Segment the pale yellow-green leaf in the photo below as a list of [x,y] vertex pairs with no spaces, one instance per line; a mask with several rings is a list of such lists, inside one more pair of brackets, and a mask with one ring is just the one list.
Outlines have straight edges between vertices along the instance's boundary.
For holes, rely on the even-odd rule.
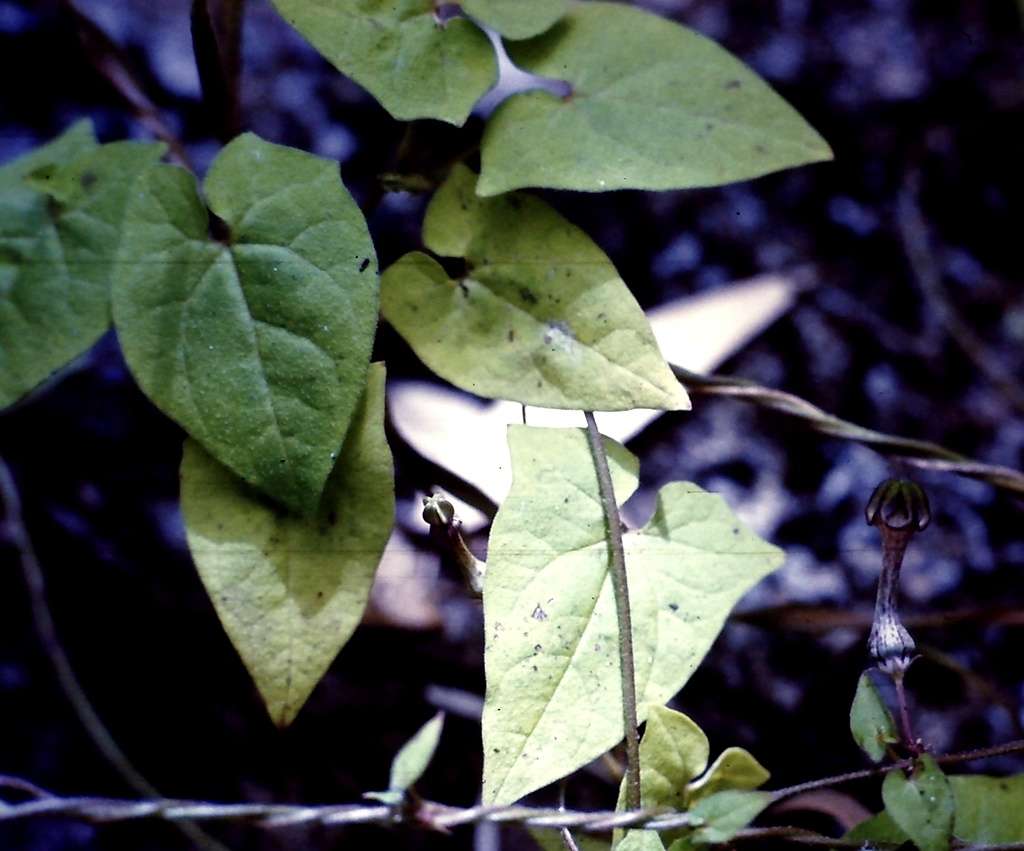
[[[484,590],[486,694],[483,718],[485,803],[508,803],[575,770],[615,745],[623,736],[615,607],[609,578],[604,516],[586,435],[582,430],[511,427],[509,433],[513,475],[512,490],[495,517],[489,542],[487,579]],[[633,618],[637,689],[641,704],[665,704],[682,686],[710,648],[732,606],[747,589],[781,563],[781,552],[743,528],[720,497],[687,483],[671,483],[661,490],[654,516],[642,529],[626,533],[624,541]],[[636,487],[636,458],[608,439],[616,497],[623,502]],[[641,721],[648,707],[640,706]]]
[[629,5],[592,1],[578,4],[550,29],[535,38],[506,45],[511,59],[520,67],[539,76],[565,80],[572,86],[572,95],[563,98],[539,89],[510,96],[488,121],[482,144],[482,173],[478,191],[488,196],[528,186],[595,191],[618,189],[672,189],[718,185],[832,157],[828,144],[767,84],[734,56],[708,39],[673,22]]
[[431,201],[424,224],[424,244],[440,255],[465,258],[468,272],[459,280],[451,279],[439,263],[419,251],[408,254],[385,271],[382,281],[382,314],[433,371],[464,390],[486,397],[508,399],[543,407],[610,411],[643,408],[676,410],[689,408],[689,400],[660,353],[646,317],[606,256],[586,235],[542,201],[523,193],[487,200],[475,196],[475,174],[459,165]]
[[690,806],[711,795],[723,790],[755,790],[770,779],[770,773],[745,749],[731,746],[721,753],[704,776],[690,784],[687,790],[687,799]]
[[230,473],[193,441],[186,444],[181,473],[181,500],[189,547],[201,578],[228,635],[250,673],[274,722],[283,727],[292,721],[362,617],[373,578],[394,521],[393,461],[384,434],[384,366],[376,363],[370,369],[365,395],[357,410],[316,514],[307,518],[288,515]]
[[509,39],[522,39],[534,36],[550,28],[568,10],[569,0],[460,0],[464,10],[482,23]]
[[393,791],[405,791],[416,783],[430,764],[440,739],[444,721],[444,713],[439,712],[418,731],[400,750],[393,760],[390,775],[389,789]]
[[497,59],[488,38],[472,21],[459,17],[442,22],[436,14],[438,5],[434,0],[272,0],[283,18],[299,31],[332,65],[368,90],[394,118],[405,121],[430,117],[458,125],[463,124],[477,101],[497,80]]
[[[641,787],[641,807],[682,811],[687,808],[687,784],[705,770],[709,756],[709,744],[706,736],[697,724],[684,714],[668,708],[656,705],[649,708],[644,733],[640,745]],[[664,847],[663,841],[650,831],[629,831],[627,840],[617,846],[620,851],[633,843],[653,845],[656,838],[660,847]],[[625,777],[620,785],[617,810],[625,809],[626,783]]]

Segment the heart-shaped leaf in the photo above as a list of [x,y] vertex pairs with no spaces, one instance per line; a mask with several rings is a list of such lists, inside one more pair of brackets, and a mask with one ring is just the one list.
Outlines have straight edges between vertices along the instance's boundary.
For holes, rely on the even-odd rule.
[[330,63],[369,91],[394,118],[406,121],[430,117],[458,125],[463,124],[476,102],[497,80],[497,59],[487,36],[472,22],[460,16],[444,21],[437,14],[438,3],[428,0],[272,0],[282,16],[306,38]]
[[829,146],[786,102],[744,64],[710,40],[671,21],[627,5],[593,1],[577,5],[550,30],[532,39],[507,45],[510,57],[518,66],[540,76],[565,80],[571,85],[571,94],[563,98],[539,89],[510,96],[488,122],[482,145],[482,171],[478,193],[488,196],[527,186],[596,191],[616,189],[668,189],[718,185],[831,158]]
[[[492,524],[484,590],[486,694],[483,718],[485,803],[508,803],[575,770],[616,744],[623,736],[616,613],[609,575],[605,523],[592,459],[584,431],[511,426],[509,433],[514,485]],[[781,562],[781,552],[741,527],[721,498],[687,483],[672,483],[661,489],[655,514],[646,526],[624,536],[633,624],[637,687],[641,718],[646,717],[646,704],[663,704],[683,686],[709,649],[732,606],[744,592]],[[636,487],[637,460],[621,446],[606,439],[617,500],[624,501]]]
[[308,515],[315,511],[364,386],[377,317],[379,290],[373,246],[362,214],[339,180],[335,163],[246,134],[231,142],[216,159],[205,181],[207,203],[228,229],[223,242],[208,237],[208,217],[189,174],[172,166],[155,167],[141,180],[129,210],[114,292],[114,318],[127,362],[144,392],[220,461],[252,485],[290,509]]
[[288,516],[225,469],[195,442],[187,441],[181,468],[181,499],[189,547],[201,578],[226,631],[260,691],[271,718],[281,727],[290,723],[360,621],[367,602],[374,575],[394,522],[393,462],[384,434],[384,365],[371,365],[365,397],[358,409],[316,515],[309,517]]
[[80,122],[64,133],[61,137],[0,169],[0,408],[14,403],[56,371],[91,347],[110,326],[110,280],[120,241],[126,200],[136,178],[156,163],[163,150],[163,145],[126,142],[97,146],[89,122]]
[[474,192],[476,177],[468,168],[458,166],[430,203],[424,225],[424,242],[438,254],[466,259],[467,271],[460,279],[452,279],[440,264],[420,251],[408,254],[384,272],[382,284],[382,313],[434,372],[461,388],[486,397],[509,399],[543,407],[609,411],[642,408],[676,410],[689,408],[689,399],[662,357],[646,317],[606,256],[585,234],[540,200],[522,193],[495,199],[479,199]]

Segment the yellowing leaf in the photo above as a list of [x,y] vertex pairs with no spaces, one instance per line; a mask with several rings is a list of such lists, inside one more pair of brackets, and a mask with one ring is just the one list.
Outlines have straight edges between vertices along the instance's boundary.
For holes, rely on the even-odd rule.
[[573,93],[565,98],[537,90],[510,96],[489,120],[482,144],[482,172],[478,192],[485,197],[529,186],[595,191],[630,188],[661,189],[709,186],[756,177],[776,170],[832,158],[828,145],[786,102],[740,61],[708,39],[673,22],[628,5],[593,1],[578,4],[549,31],[532,39],[507,45],[510,58],[520,67],[539,76],[567,80]]
[[291,722],[361,619],[376,569],[390,533],[394,516],[393,466],[384,434],[384,366],[372,365],[365,393],[315,516],[304,518],[286,515],[220,465],[195,442],[187,442],[182,464],[182,505],[189,546],[200,575],[228,635],[256,683],[272,719],[282,727]]
[[128,215],[113,296],[114,318],[127,363],[144,392],[219,461],[268,496],[297,513],[313,514],[364,388],[378,312],[379,290],[373,246],[361,212],[338,178],[338,164],[246,134],[235,139],[216,158],[204,182],[208,205],[227,227],[226,242],[210,240],[208,215],[189,173],[171,166],[154,167],[139,183]]
[[391,115],[402,121],[431,117],[461,126],[477,101],[497,79],[496,55],[487,37],[475,24],[461,17],[442,23],[436,14],[438,5],[434,0],[272,0],[282,16],[306,38],[330,63],[369,91]]
[[[484,590],[486,695],[483,718],[484,758],[484,802],[507,804],[573,771],[615,745],[623,736],[615,607],[610,584],[604,520],[593,463],[583,430],[512,427],[508,430],[514,480],[510,494],[497,513],[489,540],[487,577]],[[673,483],[662,489],[654,516],[644,528],[625,534],[640,715],[646,717],[646,704],[663,704],[679,690],[707,652],[732,606],[747,589],[781,563],[781,552],[741,527],[720,497],[685,483]],[[636,458],[608,439],[616,497],[623,502],[636,487]]]
[[410,253],[386,270],[382,282],[382,314],[432,370],[460,388],[487,397],[509,399],[544,407],[609,411],[645,408],[676,410],[689,408],[689,399],[660,354],[646,317],[604,253],[582,232],[537,198],[520,194],[489,200],[476,198],[474,173],[459,165],[431,201],[424,224],[424,242],[440,255],[465,257],[468,272],[459,280],[452,280],[439,263],[419,252]]

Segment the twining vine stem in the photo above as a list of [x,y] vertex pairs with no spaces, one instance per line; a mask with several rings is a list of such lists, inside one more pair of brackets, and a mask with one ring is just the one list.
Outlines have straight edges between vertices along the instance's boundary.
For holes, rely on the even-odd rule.
[[690,394],[734,398],[798,419],[814,431],[844,440],[860,443],[915,468],[939,472],[950,472],[984,481],[993,486],[1019,494],[1024,494],[1024,473],[1009,467],[981,463],[933,442],[889,434],[864,427],[840,418],[795,395],[738,378],[694,373],[672,364],[673,372]]
[[[39,641],[54,670],[58,682],[84,729],[101,754],[133,790],[142,795],[157,797],[160,793],[139,771],[122,750],[98,714],[81,685],[59,638],[48,602],[44,575],[23,520],[21,502],[14,478],[5,460],[0,456],[0,504],[4,510],[2,531],[17,553],[29,596],[32,618]],[[210,851],[228,851],[228,849],[188,820],[181,820],[177,824],[179,830],[198,847]],[[6,811],[0,805],[0,820]]]
[[639,810],[641,803],[640,765],[634,657],[630,608],[621,521],[603,440],[592,412],[585,411],[588,441],[593,458],[607,527],[612,585],[615,599],[618,628],[618,643],[622,692],[623,719],[627,759],[626,776],[626,807],[631,810]]
[[[0,803],[0,823],[35,817],[58,816],[108,822],[149,819],[219,821],[249,821],[267,828],[319,825],[327,827],[361,824],[395,825],[410,821],[399,806],[351,804],[329,805],[222,803],[169,799],[129,800],[88,797],[58,797],[20,778],[0,776],[0,789],[9,789],[32,797],[21,803]],[[514,823],[529,827],[556,830],[570,829],[586,833],[606,833],[615,829],[640,828],[664,832],[697,825],[689,813],[668,813],[637,809],[622,811],[571,811],[560,808],[543,808],[523,806],[481,806],[462,808],[422,800],[410,823],[426,828],[445,831],[455,827],[483,822]],[[800,844],[845,847],[851,843],[794,827],[745,828],[735,835],[731,842],[776,839]],[[878,776],[913,765],[909,758],[883,766],[822,778],[772,792],[774,802],[805,792]],[[947,765],[1024,752],[1024,740],[1016,740],[992,747],[938,756],[936,762]],[[1024,851],[1024,843],[958,846],[956,851]]]

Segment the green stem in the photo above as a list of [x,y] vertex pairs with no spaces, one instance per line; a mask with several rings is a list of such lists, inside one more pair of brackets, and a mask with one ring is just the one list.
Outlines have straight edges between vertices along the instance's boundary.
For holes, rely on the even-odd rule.
[[618,628],[618,643],[622,692],[623,720],[627,758],[626,781],[626,807],[631,810],[641,808],[640,767],[634,657],[630,607],[621,522],[604,443],[592,412],[585,411],[588,440],[593,458],[606,522],[612,585],[615,599]]

